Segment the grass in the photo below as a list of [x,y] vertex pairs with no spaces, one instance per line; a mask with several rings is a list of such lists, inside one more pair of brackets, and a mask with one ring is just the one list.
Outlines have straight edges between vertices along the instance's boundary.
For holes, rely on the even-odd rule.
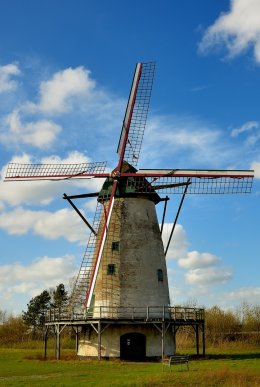
[[190,368],[188,372],[185,365],[178,365],[171,370],[165,367],[163,372],[161,363],[145,363],[125,362],[118,360],[103,361],[91,360],[81,360],[77,359],[73,350],[62,350],[62,359],[58,361],[53,359],[43,360],[42,349],[0,348],[0,386],[24,386],[28,387],[35,386],[61,387],[70,386],[74,387],[89,386],[172,386],[176,387],[198,386],[255,387],[260,386],[260,348],[248,347],[234,345],[221,348],[208,348],[206,359],[199,359],[191,358],[190,363]]

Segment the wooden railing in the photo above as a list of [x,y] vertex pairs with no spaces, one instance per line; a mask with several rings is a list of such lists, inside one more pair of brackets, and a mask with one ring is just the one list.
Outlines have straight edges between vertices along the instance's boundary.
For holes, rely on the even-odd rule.
[[84,321],[100,319],[109,319],[118,320],[123,319],[134,320],[157,321],[171,320],[178,321],[200,321],[204,320],[204,309],[199,308],[183,307],[178,306],[174,307],[166,306],[128,307],[117,307],[99,306],[91,308],[87,310],[82,308],[81,310],[69,307],[57,308],[52,308],[48,310],[45,316],[45,322],[70,321],[76,322],[82,320]]

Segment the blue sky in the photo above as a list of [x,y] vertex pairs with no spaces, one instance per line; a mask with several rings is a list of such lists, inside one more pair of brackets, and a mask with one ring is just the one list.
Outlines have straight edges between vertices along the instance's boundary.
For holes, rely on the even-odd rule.
[[[201,306],[219,305],[224,308],[235,307],[243,301],[258,304],[260,294],[259,276],[260,174],[260,117],[259,106],[260,72],[260,4],[258,0],[186,1],[122,1],[56,0],[34,1],[2,0],[0,16],[0,165],[2,179],[0,183],[0,308],[15,313],[22,312],[31,297],[62,282],[68,284],[77,271],[85,249],[88,232],[84,224],[62,198],[63,193],[71,194],[95,191],[100,183],[96,181],[3,183],[7,162],[78,162],[107,160],[111,169],[117,162],[116,148],[133,73],[136,62],[154,60],[157,64],[149,116],[139,163],[140,168],[256,169],[252,195],[190,196],[186,198],[167,260],[172,304],[195,302]],[[167,218],[168,228],[164,236],[166,241],[180,198],[174,195],[171,200]],[[77,202],[89,219],[93,216],[94,202]],[[158,208],[159,220],[162,211]]]

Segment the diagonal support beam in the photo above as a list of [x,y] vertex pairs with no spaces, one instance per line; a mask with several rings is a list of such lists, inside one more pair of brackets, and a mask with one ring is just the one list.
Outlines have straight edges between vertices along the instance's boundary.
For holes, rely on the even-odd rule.
[[183,194],[182,197],[177,213],[175,219],[171,232],[167,245],[166,249],[165,250],[165,255],[166,257],[169,247],[172,237],[175,227],[177,223],[178,218],[181,210],[184,199],[186,195],[189,184],[191,179],[189,178]]
[[67,196],[64,192],[63,198],[67,200],[73,208],[81,218],[87,226],[88,226],[92,233],[94,233],[95,237],[97,235],[96,231],[93,228],[83,215],[75,205],[72,201],[69,196]]
[[99,193],[100,192],[93,192],[95,193],[90,193],[75,195],[69,195],[71,196],[66,195],[66,198],[73,199],[83,198],[98,197]]
[[166,213],[167,205],[169,198],[167,195],[166,198],[162,199],[161,198],[161,202],[163,200],[165,202],[164,205],[163,215],[162,220],[160,233],[162,234],[164,225],[165,217]]

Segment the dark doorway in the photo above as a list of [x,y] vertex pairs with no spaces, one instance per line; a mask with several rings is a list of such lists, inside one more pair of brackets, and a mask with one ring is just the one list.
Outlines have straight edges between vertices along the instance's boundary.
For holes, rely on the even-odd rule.
[[120,338],[120,358],[126,360],[136,360],[140,361],[145,360],[146,356],[146,337],[144,334],[138,333],[129,333],[122,335]]

